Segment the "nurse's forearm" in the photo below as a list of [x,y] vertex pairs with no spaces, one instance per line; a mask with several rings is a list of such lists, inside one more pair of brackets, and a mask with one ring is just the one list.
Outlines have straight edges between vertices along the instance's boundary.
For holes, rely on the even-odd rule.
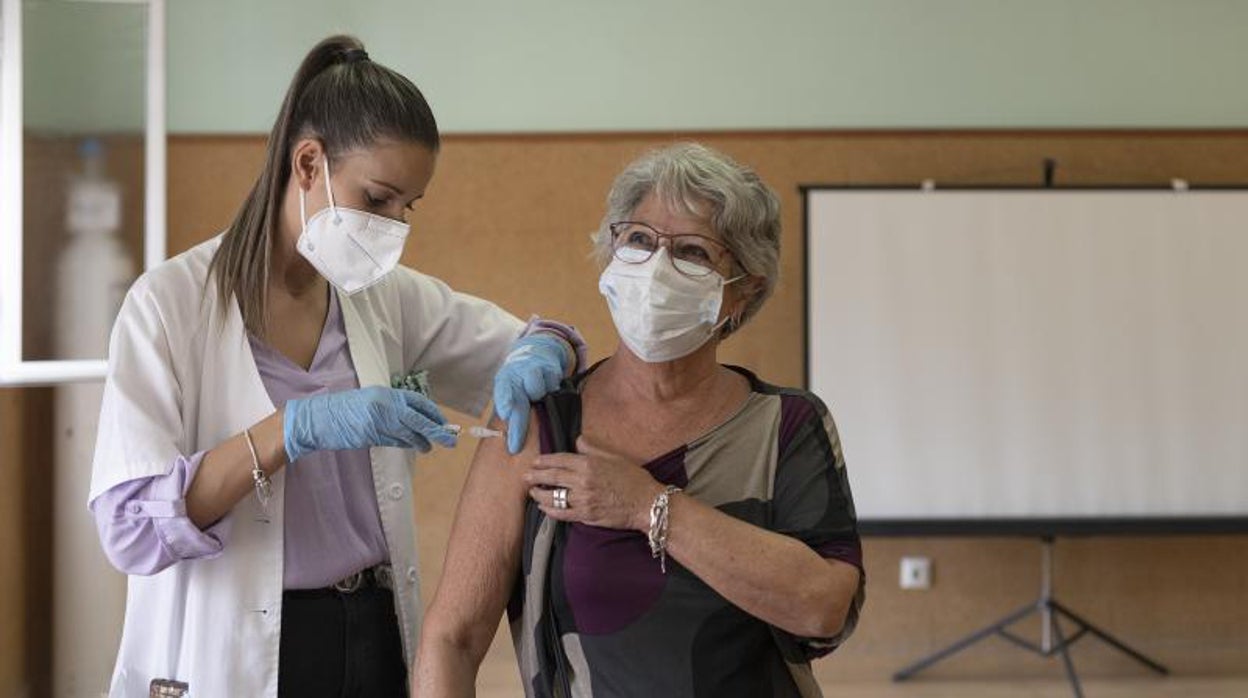
[[[205,455],[185,497],[188,518],[201,529],[206,529],[224,516],[245,497],[254,494],[253,459],[244,436],[240,433],[220,444]],[[249,429],[256,448],[262,470],[270,476],[287,464],[284,441],[284,410],[279,410]]]

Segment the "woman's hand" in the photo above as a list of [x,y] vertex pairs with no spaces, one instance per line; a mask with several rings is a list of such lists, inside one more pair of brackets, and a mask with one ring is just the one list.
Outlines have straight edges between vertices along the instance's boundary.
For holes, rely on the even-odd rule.
[[495,377],[493,397],[495,410],[500,418],[507,422],[507,446],[510,454],[518,454],[523,446],[528,430],[530,404],[559,389],[561,381],[569,375],[575,354],[568,342],[552,333],[542,331],[519,338],[512,346],[502,366]]
[[318,395],[288,401],[285,408],[284,423],[284,445],[290,462],[307,453],[320,450],[343,450],[382,446],[417,449],[422,452],[429,451],[433,442],[450,448],[456,445],[456,436],[445,428],[446,420],[436,405],[421,394],[411,391],[371,385],[365,388]]
[[[627,459],[598,447],[582,436],[577,441],[578,453],[539,454],[523,477],[532,486],[528,494],[551,519],[581,523],[612,529],[648,531],[650,507],[655,498],[664,488],[643,468]],[[566,510],[554,507],[553,488],[568,489]]]

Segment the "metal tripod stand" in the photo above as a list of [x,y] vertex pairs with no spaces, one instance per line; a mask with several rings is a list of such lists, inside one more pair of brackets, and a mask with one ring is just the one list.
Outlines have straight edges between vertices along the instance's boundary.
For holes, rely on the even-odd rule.
[[[1042,536],[1041,594],[1037,600],[936,652],[896,672],[892,679],[899,682],[909,679],[919,672],[993,635],[998,635],[1016,645],[1046,658],[1060,656],[1076,698],[1083,698],[1082,688],[1069,651],[1069,647],[1089,633],[1161,675],[1169,675],[1167,669],[1067,608],[1053,598],[1052,590],[1053,572],[1052,550],[1054,542],[1054,536]],[[1011,632],[1008,627],[1033,613],[1041,614],[1041,640],[1038,645]],[[1074,624],[1075,632],[1067,637],[1059,621],[1059,616]]]

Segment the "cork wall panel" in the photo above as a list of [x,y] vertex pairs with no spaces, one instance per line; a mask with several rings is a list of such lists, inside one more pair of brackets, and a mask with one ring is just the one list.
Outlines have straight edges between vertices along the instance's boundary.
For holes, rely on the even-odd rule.
[[23,521],[24,509],[22,493],[24,471],[17,457],[23,450],[20,413],[23,408],[22,399],[23,391],[14,389],[0,389],[0,591],[0,660],[0,691],[5,695],[18,695],[25,678],[25,620],[23,608],[26,591],[24,574],[26,550]]
[[[1248,184],[1248,134],[1240,132],[804,132],[782,133],[507,135],[446,137],[434,182],[416,211],[404,263],[444,279],[457,289],[491,299],[519,316],[538,313],[577,324],[600,359],[615,348],[615,334],[596,286],[598,270],[589,257],[588,233],[598,226],[607,189],[618,170],[646,149],[686,137],[698,140],[755,167],[782,198],[784,230],[780,285],[760,316],[721,349],[721,360],[745,365],[774,383],[798,385],[803,377],[802,218],[799,184],[915,184],[929,178],[948,184],[1039,183],[1043,158],[1058,160],[1057,184],[1161,184],[1180,177],[1195,183]],[[1084,538],[1059,541],[1057,588],[1060,599],[1182,673],[1234,673],[1248,665],[1248,538],[1203,536],[1167,538]],[[816,669],[825,682],[883,675],[1035,597],[1039,582],[1039,544],[1026,539],[905,539],[871,539],[866,542],[869,596],[866,614],[854,641]],[[176,136],[169,147],[169,250],[175,255],[226,226],[254,180],[264,156],[264,136],[248,137]],[[431,598],[440,574],[444,544],[471,452],[468,445],[417,460],[416,492],[425,599]],[[1000,642],[991,642],[933,671],[936,675],[1056,675],[1061,669]],[[32,467],[24,456],[48,449],[37,434],[12,442],[8,437],[29,422],[29,402],[0,395],[0,470]],[[926,593],[897,590],[897,561],[904,554],[928,555],[934,559],[935,587]],[[1133,674],[1137,669],[1089,640],[1076,651],[1081,670],[1090,674]],[[509,645],[501,636],[488,660],[496,664],[511,662]],[[6,576],[6,588],[30,599],[39,596]],[[847,453],[852,482],[853,450]]]

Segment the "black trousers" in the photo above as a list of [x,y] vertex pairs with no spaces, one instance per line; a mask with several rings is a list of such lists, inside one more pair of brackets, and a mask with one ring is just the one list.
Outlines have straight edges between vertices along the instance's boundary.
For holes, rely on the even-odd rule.
[[368,586],[351,593],[343,593],[328,589],[284,591],[280,645],[278,694],[280,698],[405,698],[408,694],[408,678],[401,637],[391,591],[374,586]]

